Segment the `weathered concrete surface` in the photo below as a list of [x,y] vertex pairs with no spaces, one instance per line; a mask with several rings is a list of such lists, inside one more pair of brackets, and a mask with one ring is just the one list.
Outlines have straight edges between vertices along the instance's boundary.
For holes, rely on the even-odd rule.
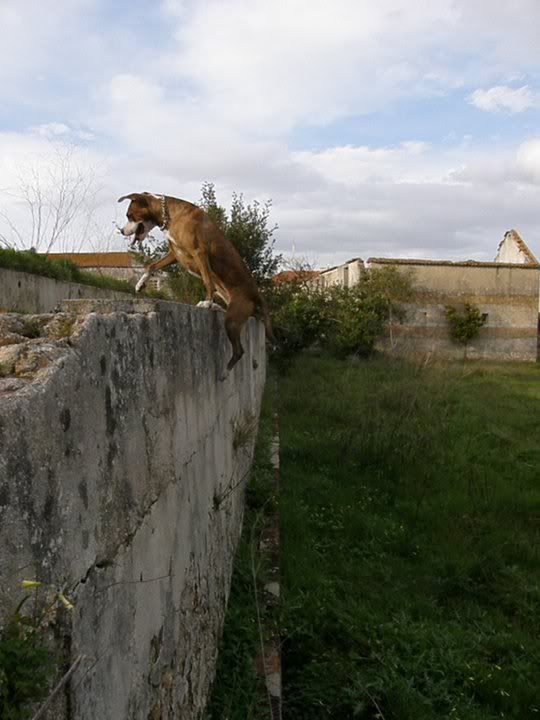
[[[144,301],[124,305],[121,313],[109,304],[64,303],[63,328],[71,324],[72,333],[59,338],[50,333],[23,343],[26,356],[47,354],[48,359],[16,369],[11,364],[0,379],[0,611],[4,617],[20,597],[19,583],[22,578],[36,578],[65,591],[76,607],[70,612],[59,610],[67,629],[60,633],[67,664],[81,653],[86,657],[70,685],[70,689],[51,717],[84,720],[200,718],[213,674],[217,643],[228,592],[233,554],[241,528],[244,482],[251,460],[253,442],[235,444],[235,435],[258,417],[265,375],[264,331],[261,324],[252,319],[244,333],[245,356],[224,383],[217,380],[230,354],[221,313],[170,303]],[[4,316],[4,333],[17,335],[17,316]]]
[[82,284],[66,282],[24,272],[14,271],[0,267],[0,312],[49,313],[54,311],[61,301],[68,299],[86,298],[121,299],[130,296],[124,293]]

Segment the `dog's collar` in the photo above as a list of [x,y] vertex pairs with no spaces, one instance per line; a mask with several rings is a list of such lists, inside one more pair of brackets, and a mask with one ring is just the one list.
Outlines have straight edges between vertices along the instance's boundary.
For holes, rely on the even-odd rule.
[[162,223],[160,227],[161,232],[167,229],[170,222],[170,217],[166,201],[166,197],[163,195],[161,197],[161,205]]

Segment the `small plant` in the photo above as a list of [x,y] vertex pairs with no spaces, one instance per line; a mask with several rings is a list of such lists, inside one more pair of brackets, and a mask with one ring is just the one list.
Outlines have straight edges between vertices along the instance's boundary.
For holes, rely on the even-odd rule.
[[[5,720],[24,720],[32,716],[32,706],[46,698],[49,688],[49,683],[56,670],[54,657],[47,644],[44,631],[59,603],[67,610],[71,610],[73,606],[63,593],[55,591],[52,600],[43,602],[39,595],[42,582],[25,580],[21,584],[24,589],[32,589],[31,593],[26,595],[19,604],[13,614],[8,618],[0,632],[0,719]],[[31,601],[32,609],[26,614],[25,609]]]
[[257,430],[257,418],[254,416],[249,414],[243,421],[237,421],[233,422],[233,448],[235,452],[241,450],[250,446],[252,441],[255,437]]
[[462,310],[454,306],[446,306],[445,313],[446,318],[449,325],[449,334],[453,341],[464,346],[468,345],[470,341],[477,337],[482,327],[486,322],[486,317],[479,311],[478,307],[468,303],[465,303]]
[[41,329],[39,324],[37,320],[33,318],[29,317],[24,319],[22,327],[19,334],[27,338],[32,339],[39,337],[41,333]]

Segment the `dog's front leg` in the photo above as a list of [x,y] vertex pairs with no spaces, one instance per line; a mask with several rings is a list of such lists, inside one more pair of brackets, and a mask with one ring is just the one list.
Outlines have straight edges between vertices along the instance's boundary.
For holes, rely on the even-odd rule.
[[153,273],[177,261],[177,259],[173,252],[169,251],[165,256],[158,261],[147,266],[146,270],[137,283],[135,287],[135,292],[140,292],[145,286],[147,281]]

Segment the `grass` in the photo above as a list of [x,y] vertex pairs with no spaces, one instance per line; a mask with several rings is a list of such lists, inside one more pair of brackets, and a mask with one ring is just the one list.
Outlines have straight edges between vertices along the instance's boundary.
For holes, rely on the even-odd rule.
[[418,720],[480,720],[540,718],[540,366],[519,364],[491,365],[473,364],[425,368],[379,359],[352,365],[322,357],[300,356],[280,385],[282,568],[283,576],[284,716],[301,720],[343,719]]
[[[260,646],[254,585],[254,576],[259,590],[264,581],[265,562],[258,551],[258,541],[266,516],[275,507],[272,491],[273,470],[270,461],[270,443],[272,435],[272,403],[271,392],[267,391],[262,409],[253,465],[246,492],[246,504],[242,534],[236,556],[223,636],[219,647],[218,662],[213,690],[204,720],[267,720],[268,714],[265,695],[261,691],[260,681],[255,673],[255,659]],[[252,423],[249,419],[246,424],[236,427],[233,441],[236,451],[244,446],[245,436],[254,431]]]
[[73,282],[134,294],[134,287],[128,282],[108,276],[95,273],[82,271],[78,266],[68,260],[62,259],[51,260],[47,257],[31,251],[20,251],[8,249],[0,249],[0,267],[12,270],[26,272],[51,278],[62,281]]

